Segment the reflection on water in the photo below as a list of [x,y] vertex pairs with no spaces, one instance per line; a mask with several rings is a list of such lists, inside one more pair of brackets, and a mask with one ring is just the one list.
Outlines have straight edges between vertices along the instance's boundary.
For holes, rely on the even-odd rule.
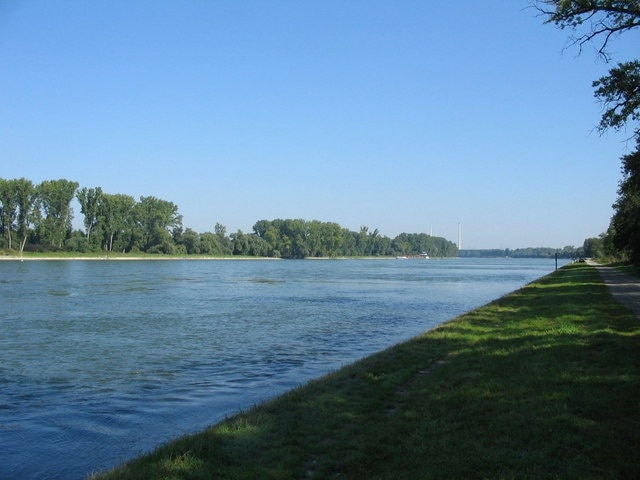
[[0,478],[75,479],[112,466],[179,435],[196,430],[354,360],[408,338],[515,289],[553,270],[552,260],[452,259],[446,260],[209,261],[125,262],[64,261],[0,262],[0,448]]

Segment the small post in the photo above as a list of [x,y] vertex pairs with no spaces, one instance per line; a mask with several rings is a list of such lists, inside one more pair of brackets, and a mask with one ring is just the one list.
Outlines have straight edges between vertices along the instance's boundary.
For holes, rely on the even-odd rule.
[[555,270],[557,273],[558,265],[558,254],[556,251],[555,256]]

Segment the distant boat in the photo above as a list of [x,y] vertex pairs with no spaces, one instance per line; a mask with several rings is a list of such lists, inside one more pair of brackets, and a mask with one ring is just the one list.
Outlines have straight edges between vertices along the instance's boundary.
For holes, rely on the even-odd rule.
[[401,260],[405,260],[409,258],[406,256],[397,256],[396,259]]
[[428,259],[430,258],[428,254],[426,253],[421,253],[419,256],[424,259]]

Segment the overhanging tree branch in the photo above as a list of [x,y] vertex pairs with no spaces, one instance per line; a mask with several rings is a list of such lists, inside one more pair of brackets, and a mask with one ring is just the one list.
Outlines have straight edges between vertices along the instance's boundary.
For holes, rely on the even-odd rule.
[[614,36],[636,27],[640,26],[640,0],[540,0],[534,2],[533,6],[542,16],[546,17],[545,23],[552,23],[562,29],[568,28],[577,30],[583,26],[588,27],[588,32],[578,36],[570,38],[572,45],[578,46],[580,53],[586,44],[594,42],[601,38],[601,43],[597,50],[599,55],[607,61],[611,60],[606,48]]

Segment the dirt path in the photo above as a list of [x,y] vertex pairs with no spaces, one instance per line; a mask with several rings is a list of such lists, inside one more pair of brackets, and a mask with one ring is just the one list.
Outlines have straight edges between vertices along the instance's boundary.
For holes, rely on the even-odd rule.
[[603,266],[589,260],[588,263],[596,268],[604,282],[609,288],[615,299],[632,310],[639,319],[640,317],[640,280],[632,276],[618,270],[612,267]]

